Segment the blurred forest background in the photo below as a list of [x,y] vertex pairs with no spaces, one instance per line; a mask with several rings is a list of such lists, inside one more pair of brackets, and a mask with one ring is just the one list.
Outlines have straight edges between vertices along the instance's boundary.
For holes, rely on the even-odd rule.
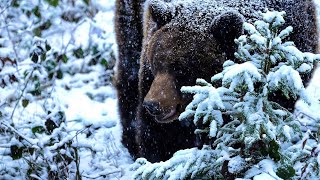
[[0,2],[0,125],[0,177],[4,179],[22,178],[49,179],[113,178],[123,177],[124,166],[132,161],[124,148],[121,145],[119,138],[121,130],[117,122],[118,118],[115,93],[112,84],[113,70],[115,63],[113,22],[114,12],[114,0],[9,0]]

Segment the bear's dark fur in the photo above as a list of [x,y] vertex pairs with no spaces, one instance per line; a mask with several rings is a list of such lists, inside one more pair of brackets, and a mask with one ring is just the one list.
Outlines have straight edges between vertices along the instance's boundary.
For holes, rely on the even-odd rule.
[[[191,100],[192,96],[180,93],[180,87],[195,84],[196,78],[203,78],[209,81],[212,76],[222,70],[222,65],[225,60],[234,58],[235,46],[234,39],[243,33],[242,22],[256,20],[259,11],[271,10],[286,11],[286,25],[293,25],[294,31],[290,38],[301,51],[316,53],[318,42],[318,34],[316,22],[315,6],[311,0],[267,0],[263,1],[257,0],[224,0],[184,1],[180,0],[172,1],[151,0],[142,5],[144,1],[122,0],[117,0],[116,13],[116,31],[119,50],[117,77],[116,87],[118,91],[120,114],[123,130],[122,142],[134,157],[144,157],[152,162],[169,159],[176,150],[197,146],[199,141],[194,134],[195,127],[191,121],[178,121],[177,118]],[[292,111],[296,100],[288,100],[279,93],[275,93],[270,99],[275,101]],[[303,76],[303,80],[306,84],[311,77],[311,73]]]
[[143,9],[141,6],[145,0],[117,0],[116,5],[115,25],[117,45],[118,45],[118,56],[116,80],[115,84],[118,94],[120,114],[122,126],[123,127],[122,142],[132,155],[137,155],[137,144],[134,138],[135,136],[135,127],[134,123],[136,120],[139,90],[138,89],[138,83],[139,79],[138,76],[140,56],[141,52],[143,35],[142,30],[143,25],[142,21]]

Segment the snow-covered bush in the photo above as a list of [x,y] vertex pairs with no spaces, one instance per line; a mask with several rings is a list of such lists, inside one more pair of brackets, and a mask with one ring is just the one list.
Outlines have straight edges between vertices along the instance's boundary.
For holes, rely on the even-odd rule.
[[[98,139],[95,133],[103,129],[108,129],[115,126],[115,122],[111,120],[104,123],[87,122],[79,118],[72,120],[80,123],[67,122],[64,110],[68,108],[65,104],[60,101],[63,97],[58,96],[62,94],[56,91],[62,88],[67,91],[82,84],[91,84],[97,89],[111,83],[114,60],[112,52],[112,43],[107,41],[110,32],[96,23],[97,19],[104,17],[99,14],[97,1],[49,0],[30,1],[26,0],[0,1],[0,125],[0,177],[4,179],[25,179],[29,178],[42,179],[80,179],[84,177],[93,178],[106,177],[114,172],[118,173],[117,162],[113,163],[116,168],[105,170],[105,166],[96,162],[102,156],[107,159],[108,152],[114,151],[118,153],[111,137],[100,138],[99,141],[109,141],[110,145],[103,148],[95,146],[93,139]],[[83,170],[80,166],[80,153],[86,153],[87,162],[91,156],[91,167]],[[105,94],[91,92],[87,97],[101,101],[106,100]],[[61,80],[64,78],[70,79],[69,83]],[[88,74],[94,72],[94,76]],[[77,127],[70,128],[72,125]]]
[[320,56],[309,53],[302,53],[295,47],[293,42],[285,42],[286,38],[293,31],[292,27],[283,28],[285,12],[270,12],[262,13],[262,19],[257,21],[253,24],[244,23],[245,34],[235,40],[239,50],[235,53],[236,61],[229,60],[224,63],[222,72],[212,77],[212,83],[221,82],[222,86],[218,88],[202,79],[197,79],[197,86],[187,87],[182,87],[182,92],[195,94],[193,100],[186,108],[185,112],[180,115],[180,120],[192,117],[195,124],[205,128],[195,130],[195,133],[205,133],[210,139],[210,146],[205,146],[202,150],[192,149],[178,151],[169,161],[152,164],[143,159],[138,159],[133,169],[136,169],[135,178],[140,179],[158,178],[165,179],[187,179],[191,178],[216,179],[252,178],[257,177],[268,179],[276,179],[281,178],[286,179],[294,177],[301,178],[320,178],[319,169],[319,147],[318,136],[307,136],[303,139],[300,124],[288,110],[267,98],[276,91],[281,91],[285,97],[295,99],[300,98],[307,103],[309,102],[303,83],[300,76],[312,72],[314,60],[320,61]]

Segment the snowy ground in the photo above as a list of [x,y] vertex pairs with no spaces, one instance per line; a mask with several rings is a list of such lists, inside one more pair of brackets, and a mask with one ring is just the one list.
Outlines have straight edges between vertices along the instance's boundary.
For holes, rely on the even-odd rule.
[[[109,173],[112,174],[104,177],[107,179],[130,179],[132,172],[129,171],[129,167],[133,162],[127,151],[121,144],[121,130],[117,106],[116,92],[113,86],[109,84],[102,86],[97,86],[97,84],[105,73],[103,69],[97,67],[88,74],[77,74],[73,76],[66,75],[63,79],[57,80],[55,89],[53,96],[57,102],[61,104],[66,115],[67,129],[77,132],[89,124],[93,124],[91,128],[100,127],[92,137],[88,138],[80,134],[76,142],[95,150],[96,154],[92,155],[90,151],[82,150],[80,153],[80,169],[84,170],[84,174],[88,173],[88,179],[98,178],[103,179],[100,175]],[[320,119],[320,107],[319,103],[320,95],[320,67],[315,73],[307,92],[312,95],[314,101],[310,107],[300,102],[297,105],[298,109],[297,114],[298,118],[307,123],[315,119]],[[113,25],[113,20],[114,0],[95,0],[94,3],[101,7],[99,12],[95,17],[95,23],[111,35],[105,40],[111,43],[115,43]],[[85,22],[74,31],[75,44],[87,45],[91,24]],[[41,108],[34,104],[30,104],[27,108],[18,110],[15,116],[18,124],[22,116],[29,116],[31,120],[34,114],[40,114]],[[60,46],[68,41],[72,35],[66,34],[63,39],[58,39],[53,36],[48,36],[48,42],[54,47]],[[78,68],[82,64],[75,64],[73,68]],[[318,4],[320,8],[320,0],[315,0]],[[6,165],[0,162],[0,167]],[[319,20],[320,18],[320,10],[319,12]],[[113,49],[116,49],[115,44]]]

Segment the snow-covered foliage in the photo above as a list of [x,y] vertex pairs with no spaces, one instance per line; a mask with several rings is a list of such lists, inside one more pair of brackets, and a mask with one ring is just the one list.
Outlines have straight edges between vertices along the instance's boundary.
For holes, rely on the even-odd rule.
[[[235,53],[236,61],[229,60],[224,63],[222,72],[212,77],[212,83],[221,82],[222,86],[218,88],[202,79],[197,79],[197,86],[187,87],[182,87],[182,92],[195,94],[193,100],[186,108],[185,112],[180,115],[180,120],[193,117],[195,124],[203,128],[199,129],[194,133],[204,133],[210,137],[210,146],[206,146],[201,150],[180,150],[169,161],[151,164],[142,159],[137,160],[135,178],[140,179],[158,178],[167,179],[187,179],[194,176],[193,172],[197,175],[202,175],[204,179],[247,178],[261,178],[286,179],[294,177],[299,178],[320,178],[319,169],[319,140],[317,135],[309,136],[309,130],[301,142],[303,132],[300,122],[295,119],[292,113],[277,103],[268,99],[276,91],[280,91],[287,99],[295,99],[300,98],[306,102],[310,102],[300,76],[311,72],[314,61],[320,61],[320,55],[300,52],[295,46],[293,42],[286,42],[286,37],[293,31],[292,27],[282,28],[285,12],[267,12],[262,14],[262,18],[252,24],[244,23],[245,34],[235,40],[239,50]],[[191,168],[181,168],[190,167],[190,163],[198,165]]]
[[111,86],[114,61],[112,50],[114,46],[113,27],[113,13],[114,1],[101,1],[45,0],[37,1],[19,0],[0,1],[0,95],[0,179],[76,179],[87,178],[91,179],[117,177],[121,177],[123,174],[121,165],[130,162],[129,155],[122,151],[119,138],[120,134],[116,105],[115,94]]
[[134,179],[168,179],[172,180],[181,179],[210,179],[210,176],[212,176],[212,172],[211,169],[213,168],[207,165],[214,165],[215,158],[213,158],[213,152],[210,147],[206,146],[201,150],[196,149],[196,148],[178,151],[173,155],[176,157],[169,161],[156,163],[152,164],[145,159],[144,158],[140,158],[136,160],[135,164],[133,164],[131,168],[135,172]]

